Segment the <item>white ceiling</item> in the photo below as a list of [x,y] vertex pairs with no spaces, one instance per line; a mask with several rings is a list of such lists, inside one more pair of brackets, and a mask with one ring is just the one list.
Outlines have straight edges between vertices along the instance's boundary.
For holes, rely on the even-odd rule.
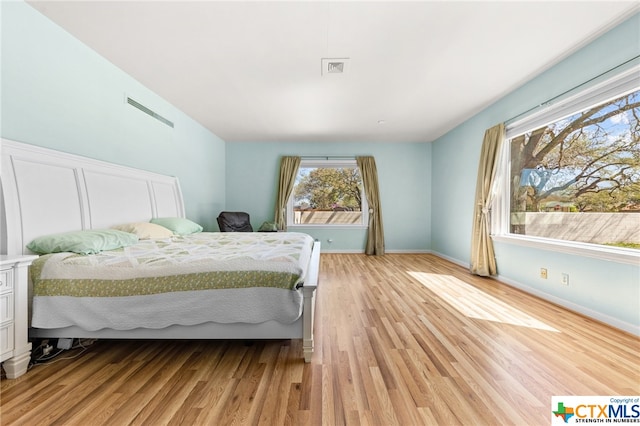
[[[226,141],[358,141],[419,142],[432,141],[639,10],[637,1],[530,1],[347,2],[301,1],[290,2],[142,1],[29,1],[31,5],[103,56]],[[321,58],[350,58],[347,74],[321,76]]]

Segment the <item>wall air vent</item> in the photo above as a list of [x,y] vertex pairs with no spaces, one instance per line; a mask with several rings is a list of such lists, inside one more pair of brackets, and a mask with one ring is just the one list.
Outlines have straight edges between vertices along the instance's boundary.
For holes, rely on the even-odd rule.
[[350,58],[321,58],[321,75],[336,74],[343,74],[347,72]]
[[126,99],[127,103],[132,106],[147,114],[161,122],[172,128],[174,127],[174,123],[167,119],[150,109],[129,97],[127,95]]

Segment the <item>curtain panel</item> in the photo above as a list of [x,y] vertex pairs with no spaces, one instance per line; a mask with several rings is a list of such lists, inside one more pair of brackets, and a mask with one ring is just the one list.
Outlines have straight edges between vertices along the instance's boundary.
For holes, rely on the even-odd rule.
[[281,159],[278,190],[275,211],[275,221],[279,230],[287,230],[287,219],[286,215],[287,203],[294,186],[297,173],[301,160],[301,158],[297,156],[283,156]]
[[497,267],[493,245],[490,235],[490,220],[489,213],[493,195],[492,188],[494,183],[498,162],[498,158],[505,136],[505,128],[503,122],[489,129],[485,133],[479,162],[475,196],[471,244],[471,253],[470,272],[475,275],[490,276],[497,274]]
[[383,255],[385,251],[383,226],[378,183],[377,169],[374,157],[370,156],[359,156],[355,158],[361,174],[365,193],[369,206],[369,212],[368,229],[365,253],[369,255]]

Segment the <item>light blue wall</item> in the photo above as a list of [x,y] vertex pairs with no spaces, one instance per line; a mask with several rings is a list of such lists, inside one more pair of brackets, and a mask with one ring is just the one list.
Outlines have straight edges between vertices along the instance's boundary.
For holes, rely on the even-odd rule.
[[[470,258],[470,241],[475,185],[480,150],[485,129],[505,121],[594,77],[640,54],[640,14],[637,14],[538,77],[532,80],[434,142],[432,147],[433,181],[439,183],[433,185],[432,194],[433,200],[450,200],[446,203],[432,203],[432,247],[434,251],[467,265]],[[608,262],[550,251],[520,247],[500,242],[496,247],[499,274],[502,279],[559,302],[636,332],[640,331],[640,266]],[[570,287],[559,286],[559,275],[567,272],[570,276]],[[538,277],[540,267],[549,268],[549,280],[542,280]]]
[[[1,137],[178,177],[182,186],[187,216],[209,229],[217,229],[214,212],[224,208],[225,192],[225,143],[216,136],[89,48],[24,2],[0,2],[2,47],[1,54]],[[154,110],[176,124],[172,129],[125,103],[125,94]]]
[[[273,221],[280,160],[282,155],[317,156],[341,156],[374,155],[377,166],[383,215],[386,249],[390,251],[428,251],[431,237],[430,216],[431,182],[431,145],[426,143],[283,143],[258,142],[254,143],[227,143],[226,209],[250,212],[253,227],[259,226],[263,221]],[[301,232],[306,232],[322,242],[323,250],[363,252],[365,243],[365,230],[348,230],[301,228]]]
[[[477,165],[484,130],[563,92],[640,53],[640,19],[637,15],[431,144],[339,143],[226,143],[91,50],[23,2],[0,2],[2,47],[0,136],[6,138],[179,177],[183,188],[187,215],[210,230],[216,230],[215,217],[220,210],[242,210],[250,212],[254,226],[272,219],[279,162],[281,155],[325,155],[332,156],[373,155],[378,163],[387,251],[424,251],[431,250],[464,264],[469,262],[471,222]],[[500,243],[496,245],[500,277],[506,281],[624,327],[638,329],[640,324],[640,266],[626,265]],[[306,230],[321,241],[326,249],[338,251],[363,251],[365,238],[364,231]],[[125,93],[176,123],[173,130],[124,103]],[[570,273],[570,287],[554,286],[551,279],[561,272]],[[550,279],[542,283],[537,274],[541,266],[548,267]]]

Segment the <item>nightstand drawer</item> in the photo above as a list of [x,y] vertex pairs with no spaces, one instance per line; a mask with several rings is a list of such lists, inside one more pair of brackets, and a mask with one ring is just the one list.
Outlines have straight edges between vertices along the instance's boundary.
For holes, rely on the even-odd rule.
[[26,373],[30,359],[31,344],[28,340],[28,267],[38,257],[34,255],[0,255],[0,360],[7,379],[14,379]]
[[13,291],[13,279],[12,268],[7,270],[0,270],[0,294],[8,292]]
[[10,323],[2,326],[0,326],[0,359],[4,361],[3,355],[10,352],[14,350],[14,324]]
[[4,294],[0,294],[0,325],[14,320],[14,301],[12,293],[8,293]]

